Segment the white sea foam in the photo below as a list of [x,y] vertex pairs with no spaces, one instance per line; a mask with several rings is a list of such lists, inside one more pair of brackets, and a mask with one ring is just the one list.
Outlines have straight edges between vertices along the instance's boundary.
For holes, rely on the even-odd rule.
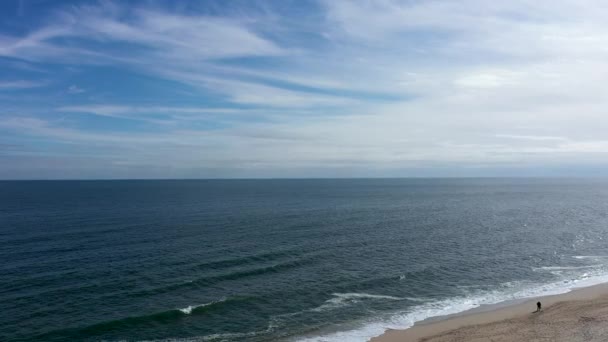
[[336,297],[348,300],[349,299],[376,299],[397,300],[403,300],[404,298],[397,297],[384,295],[380,295],[364,293],[333,293],[332,295]]
[[428,298],[419,297],[421,298],[415,297],[406,297],[403,299],[409,300],[407,301],[420,302],[428,302],[432,300]]
[[596,256],[590,255],[579,255],[577,256],[573,256],[573,258],[578,259],[596,259],[596,260],[600,259],[604,259],[608,258],[608,255],[594,255]]
[[348,331],[340,331],[318,336],[308,336],[295,339],[302,342],[366,341],[373,337],[381,334],[388,329],[405,329],[411,327],[417,322],[430,318],[460,313],[484,305],[490,305],[512,300],[532,298],[542,296],[565,293],[577,288],[585,287],[608,282],[608,274],[603,273],[601,269],[596,270],[580,274],[575,277],[566,278],[546,284],[540,284],[521,282],[510,282],[504,286],[497,286],[497,290],[472,292],[470,295],[445,299],[437,301],[430,301],[413,307],[407,311],[396,313],[390,316],[382,317],[366,322],[359,327]]
[[357,303],[363,300],[405,300],[406,298],[395,297],[393,296],[382,295],[363,293],[333,293],[332,295],[333,297],[325,301],[325,303],[318,307],[308,310],[315,312],[320,312],[334,309]]
[[216,304],[222,302],[223,302],[227,299],[224,298],[221,298],[221,299],[214,301],[197,305],[189,306],[184,308],[176,309],[183,313],[188,315],[192,313],[192,311],[198,308],[204,307]]
[[241,340],[248,337],[253,337],[258,335],[261,333],[265,333],[265,331],[252,331],[254,332],[238,333],[229,333],[213,334],[200,337],[195,341],[230,341]]
[[190,314],[194,308],[199,307],[200,306],[187,306],[189,307],[178,309],[178,310],[185,314]]
[[559,271],[568,270],[589,269],[601,267],[604,265],[588,265],[584,266],[550,266],[534,268],[533,270],[538,271]]

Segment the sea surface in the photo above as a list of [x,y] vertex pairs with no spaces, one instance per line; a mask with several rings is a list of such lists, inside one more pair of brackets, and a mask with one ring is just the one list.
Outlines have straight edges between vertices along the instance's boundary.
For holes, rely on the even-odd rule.
[[608,281],[608,180],[558,179],[374,179],[326,180],[10,181],[0,182],[0,341],[24,341],[364,341],[388,328],[405,328],[425,318],[455,313],[486,304],[563,292],[575,287]]

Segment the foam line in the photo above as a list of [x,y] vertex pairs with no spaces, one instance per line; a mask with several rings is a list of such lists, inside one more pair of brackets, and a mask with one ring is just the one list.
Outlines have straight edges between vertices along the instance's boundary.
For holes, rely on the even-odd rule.
[[412,326],[417,322],[430,318],[460,313],[484,305],[490,305],[512,300],[532,298],[536,297],[566,293],[576,288],[586,287],[602,283],[608,283],[608,274],[602,274],[600,269],[595,273],[585,273],[573,278],[563,278],[557,281],[541,284],[526,283],[522,282],[513,287],[514,282],[510,282],[507,286],[498,285],[496,290],[484,291],[479,291],[470,295],[450,298],[442,300],[427,302],[413,307],[403,312],[396,313],[385,318],[378,318],[370,320],[359,327],[348,331],[340,331],[317,336],[300,337],[294,340],[301,342],[310,342],[367,341],[371,338],[380,335],[388,329],[406,329]]

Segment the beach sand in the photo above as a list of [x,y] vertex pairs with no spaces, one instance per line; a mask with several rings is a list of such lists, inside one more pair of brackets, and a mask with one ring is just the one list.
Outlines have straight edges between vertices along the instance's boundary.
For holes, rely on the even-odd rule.
[[[527,301],[490,310],[482,308],[467,312],[460,315],[430,322],[424,321],[409,329],[403,330],[390,330],[378,337],[371,339],[372,342],[396,342],[413,341],[435,342],[470,341],[474,342],[489,341],[497,342],[524,341],[560,341],[567,342],[590,341],[608,341],[608,285],[603,284],[575,290],[565,294],[535,298]],[[536,312],[536,301],[541,301],[544,309],[540,312]]]

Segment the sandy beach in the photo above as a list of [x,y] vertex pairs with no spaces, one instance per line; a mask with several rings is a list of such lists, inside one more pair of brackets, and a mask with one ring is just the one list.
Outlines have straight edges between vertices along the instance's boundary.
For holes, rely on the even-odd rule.
[[[589,341],[608,341],[608,285],[603,284],[575,290],[564,294],[531,299],[523,302],[494,309],[482,308],[474,310],[455,316],[430,322],[424,321],[407,330],[390,330],[378,337],[371,339],[372,342],[392,342],[419,341],[430,342],[471,341],[475,342],[488,341],[498,342],[523,341],[561,341],[566,342]],[[535,312],[537,301],[541,301],[544,309],[540,312]]]

